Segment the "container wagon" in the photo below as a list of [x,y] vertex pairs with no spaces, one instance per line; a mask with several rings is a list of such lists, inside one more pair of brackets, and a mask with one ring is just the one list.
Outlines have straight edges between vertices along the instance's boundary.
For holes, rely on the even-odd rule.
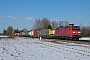
[[40,31],[36,30],[32,30],[28,33],[30,36],[31,37],[38,37],[38,32]]
[[52,29],[48,29],[40,30],[39,32],[39,36],[43,37],[44,38],[53,38],[54,36],[55,29],[54,28]]
[[38,37],[38,33],[39,31],[38,30],[34,30],[34,37],[38,38],[36,37]]

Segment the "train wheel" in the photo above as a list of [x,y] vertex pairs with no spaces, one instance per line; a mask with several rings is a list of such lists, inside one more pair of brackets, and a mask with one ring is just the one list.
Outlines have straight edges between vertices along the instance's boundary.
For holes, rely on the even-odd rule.
[[67,37],[64,39],[69,40],[69,38]]
[[61,40],[61,37],[58,38]]
[[67,40],[69,40],[69,37],[67,37]]
[[73,38],[69,38],[69,40],[73,40]]
[[79,38],[75,38],[78,40],[79,40]]

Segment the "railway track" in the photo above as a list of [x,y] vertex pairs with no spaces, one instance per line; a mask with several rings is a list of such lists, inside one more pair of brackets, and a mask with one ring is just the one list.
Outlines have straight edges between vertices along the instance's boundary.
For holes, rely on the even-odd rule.
[[53,39],[42,39],[43,41],[55,43],[60,44],[63,42],[66,43],[64,42],[70,43],[81,44],[85,44],[90,45],[90,40],[65,40]]

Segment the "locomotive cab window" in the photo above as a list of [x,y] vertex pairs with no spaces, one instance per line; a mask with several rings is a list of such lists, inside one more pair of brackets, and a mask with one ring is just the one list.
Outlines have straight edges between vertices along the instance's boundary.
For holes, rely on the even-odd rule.
[[73,25],[72,30],[80,30],[80,27],[78,26],[74,26]]

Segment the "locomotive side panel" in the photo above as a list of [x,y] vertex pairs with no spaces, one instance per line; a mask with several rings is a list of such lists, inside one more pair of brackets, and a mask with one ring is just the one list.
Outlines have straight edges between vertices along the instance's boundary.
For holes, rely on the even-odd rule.
[[55,36],[66,36],[70,35],[69,28],[68,27],[66,28],[61,28],[55,29]]
[[77,39],[78,40],[79,39],[81,35],[80,28],[79,26],[68,26],[66,27],[62,27],[55,29],[55,36],[56,38],[60,38],[61,40],[61,38],[68,39]]

